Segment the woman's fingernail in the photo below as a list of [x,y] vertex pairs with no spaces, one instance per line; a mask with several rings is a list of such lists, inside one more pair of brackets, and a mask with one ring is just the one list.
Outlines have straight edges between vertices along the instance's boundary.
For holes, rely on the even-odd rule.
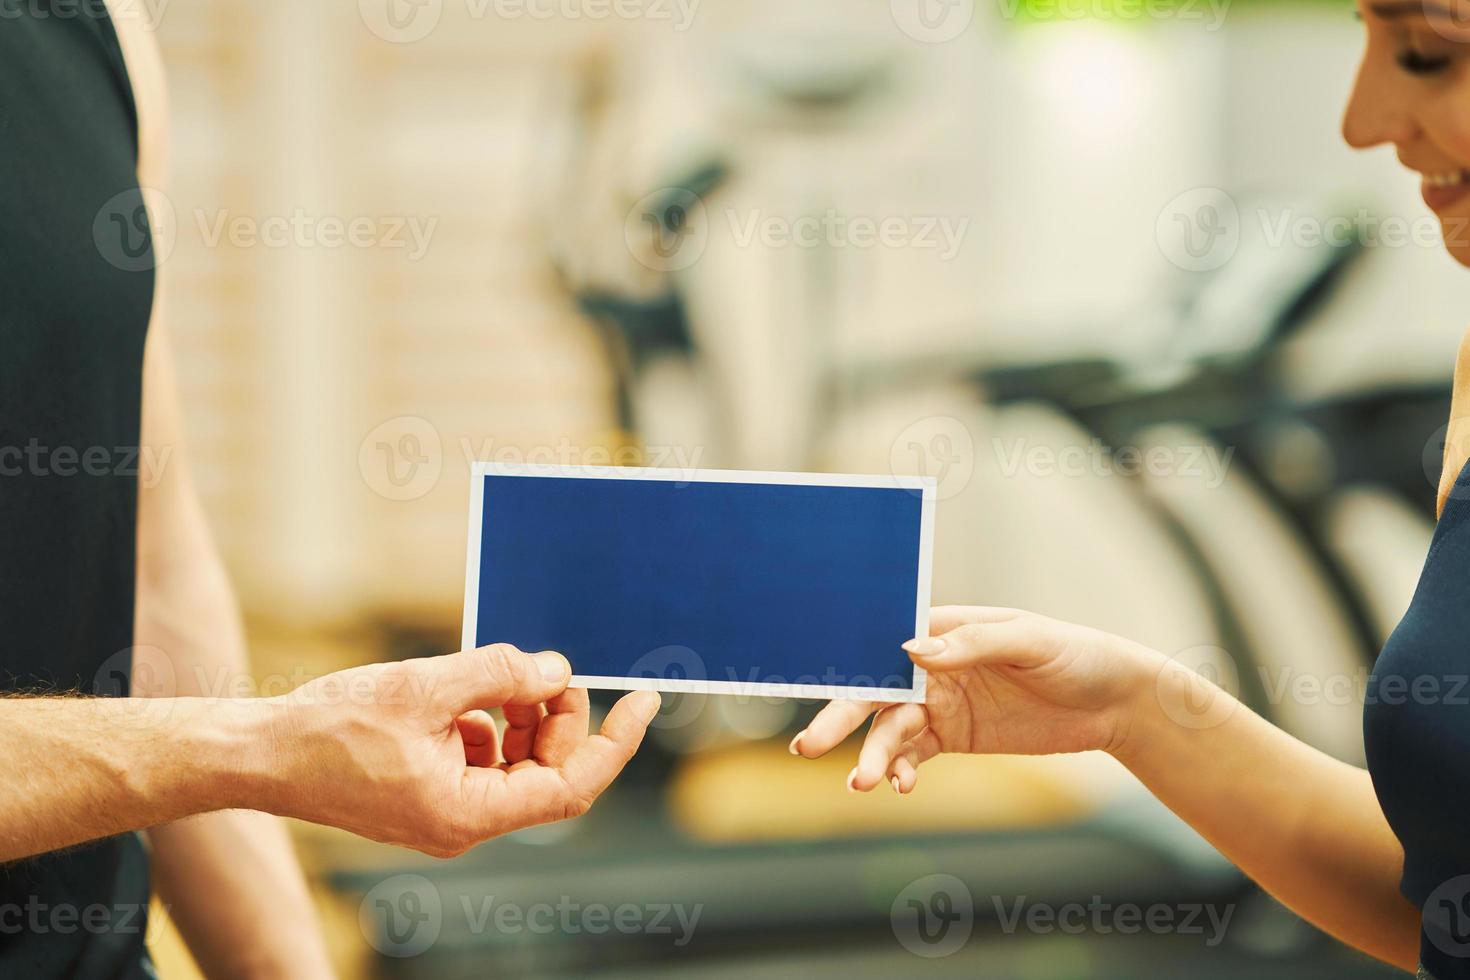
[[943,652],[948,647],[946,642],[942,637],[915,638],[903,644],[903,649],[913,654],[924,656],[934,656]]
[[804,729],[795,734],[788,747],[790,754],[797,755],[801,754],[798,748],[798,744],[808,730]]
[[856,792],[855,782],[858,772],[858,770],[855,766],[850,772],[847,778],[847,788],[849,792]]
[[891,778],[891,783],[896,794],[902,795],[900,779],[896,775]]

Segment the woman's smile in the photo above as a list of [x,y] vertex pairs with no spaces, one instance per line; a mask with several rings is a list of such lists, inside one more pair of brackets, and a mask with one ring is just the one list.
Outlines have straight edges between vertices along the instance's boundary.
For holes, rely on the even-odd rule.
[[1429,208],[1442,216],[1444,212],[1470,194],[1470,171],[1460,169],[1422,173],[1422,197]]

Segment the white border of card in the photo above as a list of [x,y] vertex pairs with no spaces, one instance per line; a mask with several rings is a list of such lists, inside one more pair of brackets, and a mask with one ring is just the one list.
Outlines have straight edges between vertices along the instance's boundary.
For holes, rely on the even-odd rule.
[[[484,481],[485,476],[521,476],[649,480],[902,489],[922,494],[914,637],[928,636],[936,482],[932,477],[858,475],[622,467],[525,464],[474,462],[472,466],[462,646],[465,650],[475,648],[481,557]],[[571,685],[592,689],[635,690],[837,700],[862,700],[899,703],[922,703],[925,698],[927,673],[915,664],[911,689],[805,684],[757,683],[684,678],[624,677],[573,675]]]

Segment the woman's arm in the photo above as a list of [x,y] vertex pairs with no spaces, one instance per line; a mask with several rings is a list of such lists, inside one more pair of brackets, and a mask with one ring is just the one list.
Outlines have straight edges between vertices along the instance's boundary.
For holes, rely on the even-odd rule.
[[1404,854],[1383,815],[1367,773],[1316,751],[1269,724],[1218,686],[1153,650],[1106,633],[1015,610],[942,606],[931,614],[934,637],[908,643],[913,660],[928,671],[926,704],[885,706],[853,702],[832,702],[793,740],[792,751],[812,759],[834,748],[878,708],[848,785],[863,792],[889,782],[901,794],[913,790],[921,763],[941,752],[1043,754],[1103,750],[1117,757],[1159,798],[1276,898],[1332,935],[1387,962],[1412,970],[1418,965],[1419,913],[1397,892]]
[[[1165,661],[1154,683],[1143,683],[1134,703],[1126,736],[1113,752],[1156,796],[1278,900],[1331,935],[1378,958],[1412,972],[1418,963],[1420,926],[1418,910],[1398,892],[1404,852],[1382,812],[1367,772],[1339,761],[1295,739],[1189,669]],[[1219,723],[1196,727],[1175,719],[1192,717]],[[1193,711],[1208,702],[1203,714],[1176,714],[1176,710]]]

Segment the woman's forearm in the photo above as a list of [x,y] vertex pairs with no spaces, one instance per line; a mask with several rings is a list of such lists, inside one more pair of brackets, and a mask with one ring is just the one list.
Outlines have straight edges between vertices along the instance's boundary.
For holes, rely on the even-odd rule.
[[1413,971],[1418,959],[1419,914],[1397,889],[1403,862],[1402,848],[1385,819],[1367,772],[1339,761],[1288,735],[1194,672],[1171,662],[1136,700],[1129,729],[1114,754],[1168,806],[1277,899],[1331,935],[1390,963]]

